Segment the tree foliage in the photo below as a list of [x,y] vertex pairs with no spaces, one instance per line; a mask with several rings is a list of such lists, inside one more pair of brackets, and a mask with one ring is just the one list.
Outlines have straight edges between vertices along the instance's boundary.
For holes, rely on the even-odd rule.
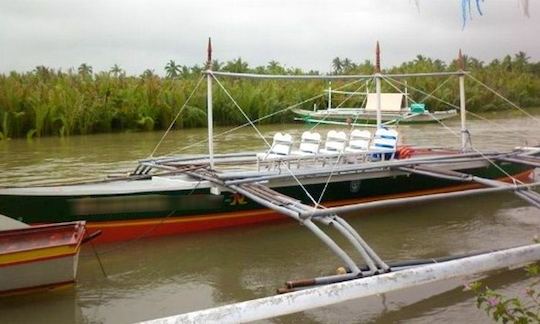
[[[38,65],[32,72],[0,74],[0,138],[82,134],[132,130],[155,130],[167,128],[200,78],[204,68],[200,65],[189,66],[181,65],[172,60],[165,65],[166,77],[161,77],[149,68],[139,76],[129,76],[116,64],[107,72],[95,72],[90,65],[83,63],[76,70],[70,69],[66,72]],[[540,63],[535,63],[523,52],[486,63],[472,57],[465,57],[466,67],[477,78],[522,107],[540,107]],[[321,81],[298,82],[258,81],[221,78],[221,82],[251,119],[260,118],[322,93],[327,84]],[[213,70],[276,74],[319,74],[319,71],[309,71],[285,66],[274,60],[263,66],[251,67],[242,57],[226,62],[212,61]],[[175,123],[175,128],[200,127],[206,126],[206,109],[204,83]],[[385,70],[389,73],[410,72],[457,71],[457,61],[447,62],[419,55],[412,60]],[[214,94],[214,118],[217,125],[234,125],[246,122],[245,118],[221,89],[217,85]],[[469,109],[476,112],[505,109],[509,106],[477,84],[467,82],[467,103]],[[357,74],[372,74],[374,65],[368,60],[354,63],[351,59],[336,57],[331,63],[334,73]],[[457,81],[450,81],[448,87],[442,87],[433,94],[450,103],[458,104]],[[419,78],[407,80],[410,86],[429,92],[437,88],[442,79]],[[431,110],[449,109],[447,105],[409,90],[414,100],[423,100]],[[265,119],[260,123],[275,123],[292,121],[292,114],[288,112]],[[326,106],[326,96],[322,96],[314,101],[301,105],[306,109],[312,109],[314,103],[321,107]],[[362,98],[353,98],[347,102],[348,106],[362,105]],[[383,91],[394,91],[391,87],[383,84]],[[333,88],[343,86],[343,82],[332,83]],[[356,90],[359,84],[348,90]],[[337,94],[334,100],[341,100]]]

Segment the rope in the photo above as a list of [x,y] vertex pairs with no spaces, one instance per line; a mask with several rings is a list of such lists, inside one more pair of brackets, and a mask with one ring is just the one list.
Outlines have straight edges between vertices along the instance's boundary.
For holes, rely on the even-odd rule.
[[[276,115],[282,113],[300,106],[306,103],[317,99],[326,95],[324,93],[309,98],[280,110],[254,120],[255,123],[266,119]],[[246,126],[251,124],[248,122],[241,125],[235,127],[223,132],[213,135],[212,139],[231,133]],[[189,145],[183,147],[179,149],[171,152],[174,153],[179,153],[195,146],[208,142],[208,138],[201,140]],[[346,87],[361,81],[363,80],[355,80],[335,89],[342,89]]]
[[[515,135],[518,135],[519,138],[520,136],[522,140],[526,142],[527,137],[524,136],[522,132],[519,132],[511,129],[505,126],[504,124],[498,123],[494,121],[484,117],[478,114],[468,111],[466,111],[466,113],[474,117],[482,120],[491,124],[496,127],[504,130]],[[506,135],[501,135],[502,137],[506,137]],[[529,134],[528,138],[532,137]],[[489,135],[493,137],[494,134]]]
[[[517,182],[524,184],[520,180],[515,178],[486,156],[480,151],[472,146],[472,144],[470,140],[470,132],[469,134],[469,140],[470,148],[474,151],[479,154],[487,161],[498,169],[505,175],[511,179],[512,179],[513,182],[515,186]],[[461,136],[454,131],[431,113],[427,112],[429,116],[436,121],[456,137],[460,138]],[[438,99],[438,97],[436,97],[430,94],[429,96]],[[396,80],[392,80],[399,83],[402,83]],[[417,90],[416,88],[412,87],[411,86],[412,89]],[[418,90],[419,92],[423,92],[424,91]],[[397,89],[402,93],[401,90]]]
[[[448,102],[433,95],[434,91],[430,93],[425,92],[415,87],[410,86],[408,87],[414,90],[427,96],[421,101],[423,101],[429,97],[430,97],[455,109],[459,110],[461,108],[454,104]],[[507,131],[512,133],[517,134],[522,138],[523,134],[506,127],[504,124],[498,123],[493,121],[474,113],[467,110],[466,113],[470,114],[478,118],[489,122],[495,125],[499,128],[505,129]],[[405,83],[395,79],[389,78],[382,76],[391,86],[393,82],[404,85]],[[452,78],[447,78],[446,82]],[[413,102],[415,101],[411,99]]]
[[[509,178],[513,181],[514,185],[516,185],[516,183],[524,184],[523,182],[516,178],[511,175],[503,169],[491,159],[479,150],[472,146],[472,143],[470,139],[470,132],[469,135],[469,140],[470,148],[474,151],[479,154],[487,161]],[[429,113],[428,114],[428,115],[440,124],[451,133],[455,136],[459,138],[461,137],[460,134],[456,133],[456,132],[446,125],[440,120],[436,118],[433,114]]]
[[[424,91],[409,85],[407,86],[417,92],[418,92],[427,96],[425,99],[423,100],[427,99],[427,97],[435,99],[436,100],[440,102],[450,106],[454,108],[459,109],[460,107],[448,102],[433,95]],[[399,84],[404,85],[406,84],[396,79],[390,78],[384,75],[381,77],[386,80],[390,80]]]
[[428,98],[431,96],[433,96],[433,92],[434,93],[447,83],[451,78],[452,77],[447,77],[443,82],[427,95],[419,101],[422,103]]
[[187,106],[187,105],[194,94],[200,85],[201,81],[203,80],[204,76],[201,76],[201,77],[198,81],[195,87],[190,94],[186,100],[165,132],[159,141],[154,148],[149,156],[149,158],[153,157],[158,148],[161,144],[172,128],[178,118],[182,112]]
[[[335,109],[339,108],[354,95],[354,92],[356,92],[366,85],[361,85],[361,86],[355,89],[353,93],[349,94],[339,105],[334,108]],[[310,132],[311,131],[317,127],[329,117],[329,114],[327,114],[324,118],[318,121],[314,126],[310,128]],[[361,106],[364,106],[367,96],[366,96],[363,101]],[[356,123],[357,120],[359,116],[357,115],[354,120],[353,124]],[[371,82],[371,79],[367,81],[367,82],[369,86],[369,82]]]
[[471,75],[466,75],[478,83],[483,86],[491,92],[498,96],[500,98],[529,117],[538,122],[540,122],[540,119],[529,113],[525,110],[506,98],[498,92],[487,85],[481,81],[475,78]]
[[[317,202],[317,206],[320,206],[320,204],[324,195],[325,194],[328,187],[330,181],[334,174],[335,169],[336,167],[339,163],[341,159],[343,152],[339,152],[338,157],[336,161],[337,162],[333,164],[332,169],[326,181],[322,191],[321,192],[320,196]],[[354,120],[352,124],[355,124],[359,117],[359,115],[357,115]],[[363,107],[367,99],[367,95],[362,102]],[[351,127],[351,131],[349,134],[353,131]],[[361,87],[357,89],[357,90],[361,88],[363,85]],[[371,80],[367,81],[370,82]]]
[[229,98],[239,110],[249,123],[263,140],[270,149],[271,145],[262,134],[243,110],[236,101],[225,88],[219,80],[211,73],[210,74],[212,77],[217,83]]
[[[216,77],[212,75],[212,77],[218,84],[225,93],[234,104],[248,121],[258,134],[263,140],[269,149],[271,148],[271,145],[262,134],[258,129],[239,105]],[[302,184],[299,180],[293,173],[290,169],[286,162],[283,164],[286,169],[294,180],[295,180],[305,193],[311,201],[315,204],[317,204],[315,200],[306,188]]]

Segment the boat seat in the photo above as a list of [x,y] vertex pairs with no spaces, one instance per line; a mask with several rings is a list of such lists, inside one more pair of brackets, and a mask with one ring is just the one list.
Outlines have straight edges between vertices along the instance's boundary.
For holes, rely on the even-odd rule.
[[293,140],[292,136],[290,134],[278,132],[274,136],[272,145],[268,151],[264,153],[257,153],[257,160],[279,159],[290,154]]
[[360,153],[369,151],[369,146],[371,139],[371,132],[367,130],[360,130],[356,129],[351,132],[349,144],[345,149],[345,152],[350,153]]
[[303,156],[314,155],[318,153],[321,141],[321,134],[314,132],[307,131],[302,134],[301,138],[301,142],[298,150],[292,152],[291,155],[301,155]]
[[338,132],[334,130],[332,130],[327,133],[326,143],[325,141],[325,147],[318,152],[324,154],[338,154],[343,152],[345,148],[347,140],[347,135],[343,131]]
[[386,160],[394,158],[396,152],[398,139],[398,132],[395,130],[384,128],[378,128],[375,133],[373,141],[369,147],[370,155],[372,160]]

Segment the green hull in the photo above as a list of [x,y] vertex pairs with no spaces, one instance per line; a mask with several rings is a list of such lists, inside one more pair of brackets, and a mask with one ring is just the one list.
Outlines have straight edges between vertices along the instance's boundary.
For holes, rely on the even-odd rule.
[[[45,196],[0,195],[0,213],[27,223],[47,223],[83,220],[94,222],[146,219],[158,219],[166,217],[187,217],[239,212],[249,210],[256,210],[263,207],[241,196],[228,192],[224,192],[218,195],[211,194],[208,189],[193,190],[146,192],[133,194]],[[398,176],[386,177],[330,183],[324,195],[324,201],[335,204],[347,200],[375,199],[379,197],[421,193],[425,191],[435,191],[458,185],[456,182],[417,175],[400,175]],[[496,167],[489,167],[462,171],[486,178],[500,178],[504,175]],[[273,188],[287,195],[299,199],[307,204],[312,203],[304,192],[297,186]],[[532,168],[516,164],[505,164],[500,166],[510,174],[515,175],[524,173]],[[324,183],[307,185],[306,188],[314,198],[318,198],[325,187]]]

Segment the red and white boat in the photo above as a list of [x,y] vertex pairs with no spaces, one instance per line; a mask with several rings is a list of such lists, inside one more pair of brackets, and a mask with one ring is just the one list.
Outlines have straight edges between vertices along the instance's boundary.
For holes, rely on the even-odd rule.
[[10,229],[0,231],[0,294],[7,294],[46,289],[73,283],[76,276],[78,260],[81,245],[85,239],[86,228],[84,221],[71,222]]

